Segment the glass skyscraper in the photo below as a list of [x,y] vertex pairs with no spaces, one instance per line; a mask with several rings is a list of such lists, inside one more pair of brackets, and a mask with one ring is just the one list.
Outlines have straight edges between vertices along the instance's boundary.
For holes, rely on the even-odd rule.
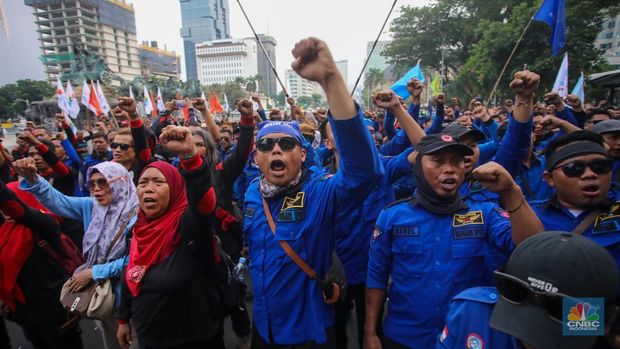
[[196,60],[196,52],[195,45],[207,41],[230,38],[229,11],[228,0],[180,0],[182,23],[181,34],[184,44],[184,51],[186,74],[187,79],[194,79],[198,80]]

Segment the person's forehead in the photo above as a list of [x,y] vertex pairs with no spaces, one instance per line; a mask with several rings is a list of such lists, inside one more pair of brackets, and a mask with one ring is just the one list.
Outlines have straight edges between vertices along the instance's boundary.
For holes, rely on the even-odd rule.
[[163,173],[158,169],[154,167],[150,167],[146,169],[145,169],[143,173],[140,178],[143,179],[152,179],[161,178],[165,179],[165,177]]
[[131,144],[132,138],[132,136],[128,135],[123,135],[117,134],[114,138],[114,142],[117,143]]
[[104,178],[104,176],[99,172],[93,172],[91,176],[91,180],[92,179]]
[[605,120],[610,119],[609,115],[600,113],[602,114],[594,114],[592,117],[592,119],[601,120]]

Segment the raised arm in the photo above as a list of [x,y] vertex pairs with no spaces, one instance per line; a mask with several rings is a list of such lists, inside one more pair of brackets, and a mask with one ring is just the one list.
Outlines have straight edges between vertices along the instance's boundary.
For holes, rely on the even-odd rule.
[[236,107],[241,113],[240,121],[239,125],[240,129],[240,133],[235,150],[229,158],[225,159],[221,159],[223,165],[221,170],[223,175],[222,178],[228,183],[231,188],[235,181],[241,174],[252,150],[254,143],[254,126],[253,105],[250,100],[245,99],[243,100],[239,100]]
[[206,100],[198,98],[192,101],[195,108],[200,111],[203,116],[205,122],[207,126],[207,129],[214,139],[214,140],[218,144],[221,138],[219,131],[219,127],[216,124],[212,116],[208,110],[206,106]]
[[377,107],[386,109],[391,113],[395,115],[401,127],[405,132],[410,142],[415,146],[417,145],[422,138],[426,135],[418,123],[414,121],[400,103],[399,97],[393,92],[389,90],[381,92],[372,95],[373,102]]

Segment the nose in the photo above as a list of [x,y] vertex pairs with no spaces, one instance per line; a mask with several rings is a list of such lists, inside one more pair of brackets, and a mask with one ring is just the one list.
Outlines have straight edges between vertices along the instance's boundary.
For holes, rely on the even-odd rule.
[[271,154],[274,155],[276,154],[281,155],[282,153],[282,149],[280,147],[279,143],[276,143],[273,148]]
[[585,179],[598,178],[598,174],[597,174],[591,170],[592,169],[588,166],[586,166],[585,170],[581,177],[583,179]]

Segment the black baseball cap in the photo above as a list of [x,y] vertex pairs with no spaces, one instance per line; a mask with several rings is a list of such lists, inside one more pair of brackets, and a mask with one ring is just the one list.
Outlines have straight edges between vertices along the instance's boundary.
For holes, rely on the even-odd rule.
[[612,119],[608,120],[605,120],[597,123],[592,127],[592,131],[600,135],[607,133],[620,133],[620,120]]
[[423,137],[416,147],[416,149],[418,152],[418,157],[423,155],[427,155],[437,153],[441,151],[453,150],[465,156],[473,155],[473,152],[471,148],[465,145],[458,143],[454,137],[450,135],[446,134],[431,134]]
[[[575,298],[603,298],[605,302],[606,325],[614,309],[619,276],[616,264],[612,256],[602,247],[593,241],[583,236],[564,232],[545,232],[534,235],[523,242],[514,250],[502,272],[523,281],[536,293],[558,293]],[[494,309],[490,322],[491,327],[511,335],[537,348],[589,348],[597,340],[597,336],[562,336],[562,324],[550,318],[548,310],[532,302],[531,297],[518,304],[508,301],[498,281],[498,290],[501,296]]]
[[443,129],[442,133],[448,134],[460,141],[466,136],[470,136],[473,137],[476,143],[486,140],[486,135],[480,130],[462,125],[457,122],[453,122]]

